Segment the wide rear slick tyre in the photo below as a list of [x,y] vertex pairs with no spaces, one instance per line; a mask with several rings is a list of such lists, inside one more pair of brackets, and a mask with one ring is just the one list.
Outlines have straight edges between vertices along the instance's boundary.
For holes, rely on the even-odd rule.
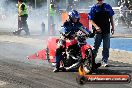
[[88,48],[90,49],[88,49],[85,51],[86,59],[85,57],[86,61],[85,59],[83,66],[84,71],[88,74],[91,74],[93,69],[93,62],[94,64],[93,59],[92,49]]

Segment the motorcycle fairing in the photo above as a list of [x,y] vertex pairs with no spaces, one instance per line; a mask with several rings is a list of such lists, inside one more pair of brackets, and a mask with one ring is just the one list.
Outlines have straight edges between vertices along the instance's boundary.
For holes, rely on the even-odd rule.
[[42,50],[41,50],[34,54],[30,55],[27,57],[29,60],[34,59],[46,60],[46,50],[44,49]]
[[85,51],[90,48],[93,48],[91,46],[86,44],[87,45],[84,45],[81,47],[82,59],[85,59]]
[[49,38],[48,41],[47,46],[49,50],[49,61],[51,62],[55,62],[55,51],[56,53],[55,49],[56,50],[58,46],[57,47],[57,42],[60,40],[57,38]]
[[68,40],[70,39],[66,40],[66,48],[68,48],[70,46],[78,43],[76,39]]

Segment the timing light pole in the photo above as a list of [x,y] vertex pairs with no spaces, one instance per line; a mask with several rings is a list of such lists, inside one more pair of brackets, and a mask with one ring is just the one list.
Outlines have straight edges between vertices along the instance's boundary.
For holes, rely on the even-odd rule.
[[35,1],[35,10],[36,8],[36,0]]
[[48,28],[47,32],[49,33],[50,29],[50,0],[47,0],[47,11],[48,15],[47,13],[48,21]]

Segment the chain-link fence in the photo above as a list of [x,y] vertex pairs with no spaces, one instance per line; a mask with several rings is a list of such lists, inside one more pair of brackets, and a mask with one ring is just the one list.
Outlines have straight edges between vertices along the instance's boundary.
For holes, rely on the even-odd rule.
[[[28,20],[29,30],[31,31],[31,35],[33,31],[35,33],[37,34],[40,34],[46,30],[50,31],[51,29],[48,29],[48,14],[47,3],[46,3],[42,6],[44,7],[33,9],[35,8],[29,8],[29,16],[27,22]],[[132,32],[132,10],[124,10],[125,14],[123,15],[121,15],[121,11],[119,7],[115,7],[117,8],[113,8],[115,12],[114,18],[115,26],[116,33],[123,34],[131,34]],[[17,6],[16,8],[15,4],[10,4],[8,8],[6,7],[8,10],[9,11],[3,11],[7,13],[3,13],[1,9],[0,18],[1,23],[0,26],[1,28],[6,27],[4,28],[9,28],[13,29],[11,31],[15,30],[18,26],[17,21],[18,12],[17,11]],[[59,6],[56,9],[54,19],[54,26],[52,28],[52,32],[54,30],[58,35],[58,29],[60,29],[63,23],[62,18],[62,14],[63,12],[67,12],[67,10],[66,5],[67,7],[66,1],[64,4],[64,0],[62,4],[61,4],[61,2],[58,3]],[[88,3],[84,4],[86,3],[81,3],[77,4],[79,6],[76,6],[76,4],[74,8],[78,10],[79,12],[84,13],[88,13],[90,8],[91,7],[87,5]],[[91,2],[90,4],[92,5]],[[62,7],[60,6],[62,5]],[[2,12],[2,16],[1,14]],[[43,28],[44,26],[44,30]],[[76,8],[77,7],[79,8]],[[43,24],[45,25],[42,25]]]
[[115,26],[122,26],[120,25],[127,27],[127,28],[131,28],[132,26],[132,10],[124,10],[120,11],[121,10],[114,12],[116,13],[115,16]]

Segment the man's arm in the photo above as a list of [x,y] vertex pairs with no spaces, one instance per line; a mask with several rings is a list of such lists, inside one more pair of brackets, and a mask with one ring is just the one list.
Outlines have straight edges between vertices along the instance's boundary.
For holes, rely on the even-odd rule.
[[111,32],[113,36],[115,30],[114,26],[113,15],[110,19],[110,22],[112,27]]
[[87,34],[90,34],[92,32],[90,30],[85,27],[81,24],[80,28],[79,26],[79,31],[80,29],[83,33]]
[[95,28],[98,33],[101,33],[102,32],[99,26],[95,24],[96,23],[92,20],[90,20],[90,22]]
[[97,32],[101,33],[101,30],[99,26],[93,21],[96,11],[95,9],[96,9],[94,5],[90,10],[88,17],[91,24],[95,27],[96,31]]
[[110,15],[109,13],[110,17],[110,22],[112,27],[111,32],[113,35],[114,33],[114,28],[115,30],[114,25],[113,17],[115,13],[114,12],[111,6],[108,4],[107,7],[109,10]]

